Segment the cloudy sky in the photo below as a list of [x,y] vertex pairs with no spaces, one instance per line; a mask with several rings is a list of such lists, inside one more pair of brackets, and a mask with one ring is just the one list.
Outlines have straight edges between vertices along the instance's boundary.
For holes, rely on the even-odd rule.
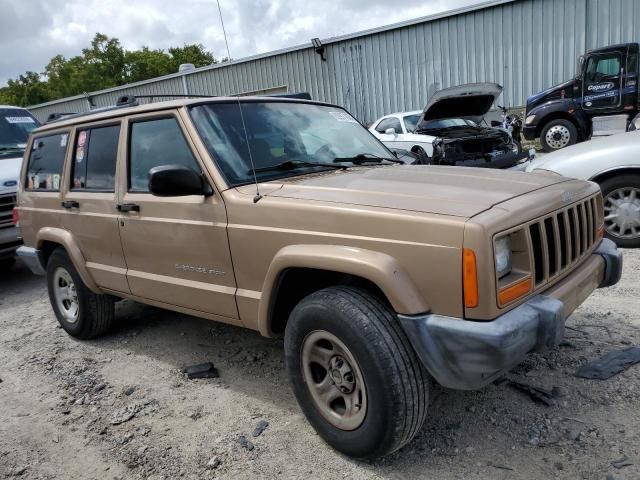
[[[216,0],[0,0],[0,86],[27,70],[41,72],[50,58],[58,53],[68,56],[78,55],[97,31],[112,37],[118,37],[126,49],[134,49],[146,45],[152,48],[165,48],[186,43],[201,43],[219,58],[227,56],[217,8]],[[325,38],[354,32],[482,2],[487,0],[404,0],[400,2],[389,0],[220,0],[232,57],[238,58],[308,42],[313,37]]]

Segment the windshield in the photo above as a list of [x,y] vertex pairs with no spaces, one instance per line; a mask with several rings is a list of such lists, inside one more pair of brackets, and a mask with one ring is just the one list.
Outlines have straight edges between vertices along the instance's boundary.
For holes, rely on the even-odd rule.
[[27,110],[15,108],[0,108],[0,156],[5,155],[12,152],[24,150],[28,139],[29,133],[39,125],[37,121]]
[[420,114],[412,114],[414,115],[410,115],[403,117],[403,119],[407,132],[414,132],[415,129],[420,118]]
[[476,123],[470,120],[461,118],[449,118],[447,119],[441,119],[423,122],[420,126],[420,130],[440,129],[444,129],[454,127],[475,127],[478,125]]
[[[394,158],[392,154],[347,112],[337,107],[303,103],[268,101],[242,101],[242,119],[239,106],[236,101],[225,103],[213,103],[191,107],[191,115],[201,137],[228,183],[234,186],[253,182],[253,166],[259,182],[336,167],[334,161],[362,155],[384,158]],[[285,162],[295,162],[284,165],[295,165],[296,169],[286,168],[270,168]],[[243,120],[246,127],[248,146],[245,138]],[[321,163],[313,165],[304,162]],[[249,151],[253,160],[252,166]]]

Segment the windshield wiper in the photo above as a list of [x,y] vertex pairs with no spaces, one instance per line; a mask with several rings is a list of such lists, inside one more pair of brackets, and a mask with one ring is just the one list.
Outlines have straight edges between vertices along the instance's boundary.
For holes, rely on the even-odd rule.
[[338,157],[333,160],[334,163],[346,162],[350,162],[355,165],[361,165],[365,163],[380,163],[383,161],[387,161],[400,164],[404,164],[405,163],[396,158],[381,157],[377,155],[370,153],[362,153],[356,155],[352,157]]
[[298,168],[314,166],[312,167],[325,167],[337,169],[345,169],[348,167],[344,165],[335,165],[331,163],[317,162],[313,162],[297,160],[287,160],[276,164],[257,168],[253,169],[249,169],[247,173],[251,174],[255,172],[255,173],[264,172],[275,170],[290,170]]

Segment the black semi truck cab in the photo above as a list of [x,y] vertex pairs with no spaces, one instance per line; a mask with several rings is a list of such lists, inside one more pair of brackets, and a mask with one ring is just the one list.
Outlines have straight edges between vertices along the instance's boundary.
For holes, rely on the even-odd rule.
[[553,151],[590,138],[594,135],[604,135],[626,131],[628,123],[638,113],[639,43],[627,43],[591,50],[580,57],[578,74],[575,78],[529,97],[527,101],[523,134],[529,141],[539,137],[544,151]]

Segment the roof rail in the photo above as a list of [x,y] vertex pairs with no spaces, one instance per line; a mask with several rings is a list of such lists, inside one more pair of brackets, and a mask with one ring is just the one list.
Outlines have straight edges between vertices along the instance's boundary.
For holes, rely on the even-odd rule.
[[309,92],[296,92],[298,93],[294,93],[272,94],[267,96],[285,98],[301,99],[308,100],[312,100],[312,98]]
[[45,123],[49,123],[61,120],[64,118],[71,116],[78,115],[78,113],[72,112],[67,113],[59,112],[55,112],[50,114],[49,114],[45,122]]
[[[150,94],[146,95],[123,95],[118,98],[114,106],[105,107],[93,109],[87,112],[81,113],[67,113],[61,112],[51,113],[44,124],[48,124],[67,119],[80,118],[95,113],[110,111],[139,105],[138,99],[144,98],[148,98],[152,99],[157,98],[216,98],[216,96],[212,95],[180,94]],[[273,97],[302,99],[311,100],[311,95],[307,92],[301,92],[297,93],[289,93],[266,95]]]
[[128,95],[123,95],[117,99],[116,105],[93,109],[87,112],[79,113],[53,113],[49,115],[45,124],[54,123],[63,120],[83,117],[92,114],[136,106],[138,105],[138,101],[136,97]]

